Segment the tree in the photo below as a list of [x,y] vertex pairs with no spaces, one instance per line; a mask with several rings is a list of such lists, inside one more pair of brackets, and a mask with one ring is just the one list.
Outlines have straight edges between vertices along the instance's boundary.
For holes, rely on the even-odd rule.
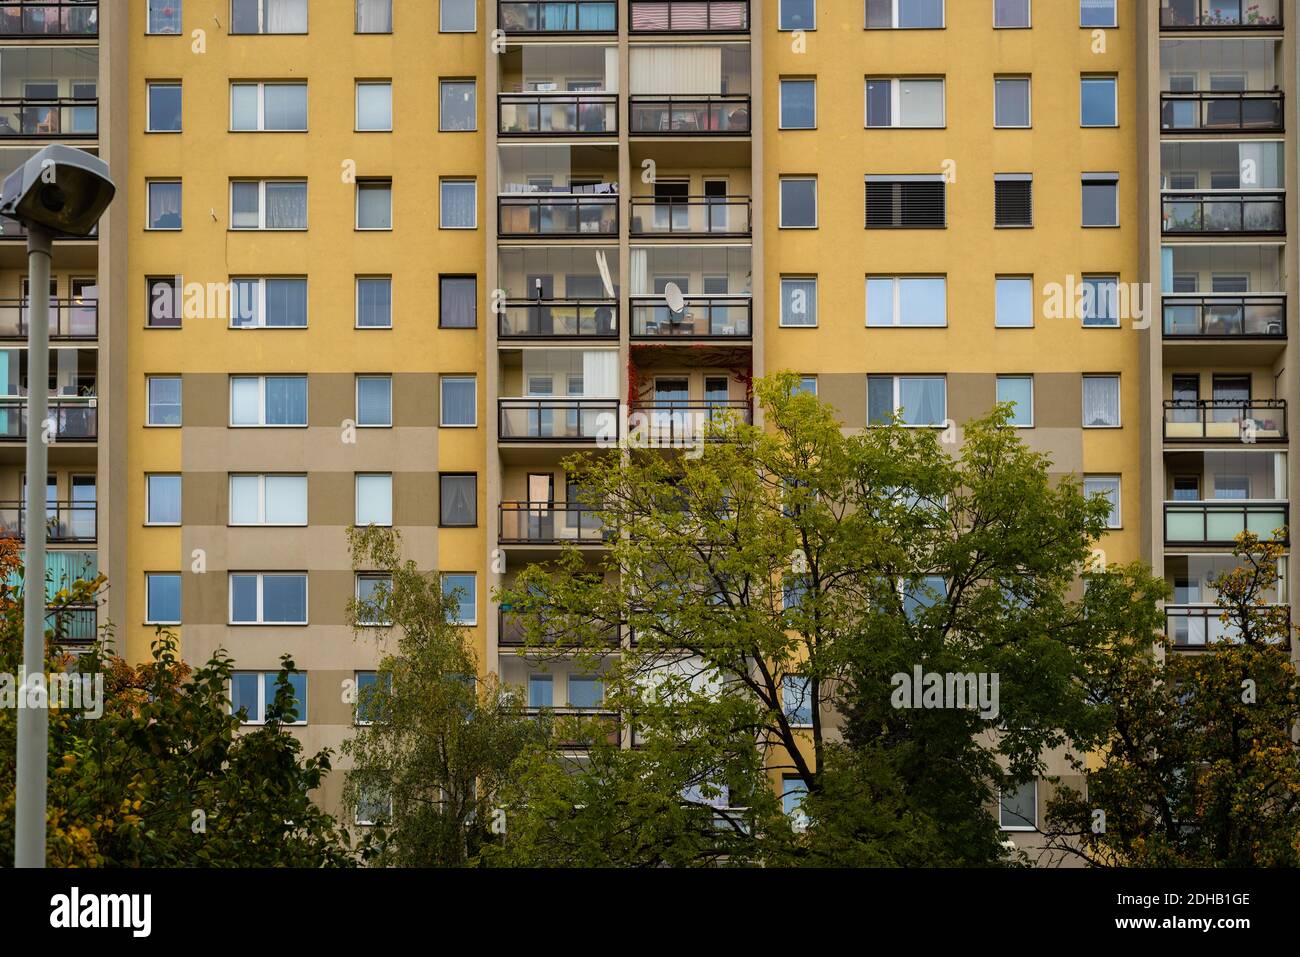
[[[1045,749],[1101,740],[1105,713],[1084,696],[1077,680],[1121,631],[1154,629],[1162,586],[1137,566],[1098,571],[1133,613],[1127,621],[1092,613],[1076,582],[1106,524],[1109,502],[1084,497],[1076,480],[1051,478],[1049,459],[1027,449],[1007,423],[1006,407],[965,425],[963,446],[950,451],[939,432],[892,422],[847,435],[829,408],[797,389],[797,377],[787,374],[756,384],[766,426],[729,422],[711,425],[703,456],[666,455],[659,449],[629,449],[619,458],[584,454],[565,463],[613,534],[599,575],[575,549],[549,565],[528,566],[497,598],[517,611],[533,654],[575,641],[580,665],[603,673],[607,706],[635,725],[638,747],[621,749],[594,738],[589,757],[566,769],[552,756],[547,767],[522,767],[511,797],[516,810],[503,853],[561,863],[690,864],[726,860],[824,864],[993,863],[1004,857],[994,811],[997,789],[1041,775]],[[972,698],[985,691],[984,707],[919,707],[903,707],[897,693],[918,673],[969,677]],[[628,635],[616,654],[608,653],[611,628]],[[802,800],[793,828],[785,811]]]
[[501,687],[495,675],[483,675],[467,630],[455,623],[460,595],[444,593],[439,577],[420,572],[414,562],[402,560],[400,534],[373,526],[349,531],[354,566],[388,575],[372,595],[350,602],[349,616],[357,635],[395,635],[395,648],[382,658],[374,683],[359,693],[356,709],[366,719],[342,748],[355,764],[348,772],[344,800],[349,812],[379,823],[363,840],[368,857],[377,864],[413,867],[470,865],[497,836],[503,824],[494,799],[512,763],[531,742],[543,740],[543,728],[525,716],[518,693]]
[[1113,717],[1113,737],[1092,768],[1079,764],[1085,775],[1085,789],[1062,789],[1049,807],[1047,831],[1052,847],[1096,866],[1290,867],[1300,864],[1300,749],[1293,735],[1300,724],[1300,683],[1290,651],[1289,609],[1269,601],[1276,588],[1284,531],[1267,540],[1249,532],[1238,536],[1234,554],[1239,564],[1213,581],[1225,639],[1197,652],[1177,652],[1167,640],[1141,653],[1109,657],[1086,681],[1090,695],[1108,705]]

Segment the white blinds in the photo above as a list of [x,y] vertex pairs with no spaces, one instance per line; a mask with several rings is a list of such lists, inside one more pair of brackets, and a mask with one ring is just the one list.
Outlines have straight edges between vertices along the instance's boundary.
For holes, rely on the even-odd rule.
[[585,351],[583,355],[583,384],[585,397],[613,398],[618,396],[618,353],[611,350]]
[[718,47],[657,47],[632,48],[630,63],[631,95],[715,95],[722,93],[722,50]]

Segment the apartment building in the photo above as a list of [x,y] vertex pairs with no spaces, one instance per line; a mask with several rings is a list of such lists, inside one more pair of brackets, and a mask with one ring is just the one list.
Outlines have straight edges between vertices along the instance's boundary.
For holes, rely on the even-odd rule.
[[[144,659],[158,625],[175,629],[191,662],[224,648],[238,663],[232,696],[258,720],[282,652],[296,659],[306,747],[338,746],[354,722],[348,691],[370,678],[381,648],[348,628],[345,607],[378,579],[352,567],[345,531],[360,523],[400,529],[408,556],[455,588],[485,665],[526,690],[529,706],[586,715],[630,747],[632,731],[603,709],[600,676],[563,661],[539,668],[492,589],[571,544],[598,562],[606,537],[560,461],[646,422],[660,444],[690,444],[711,415],[752,417],[752,377],[792,369],[855,430],[893,414],[960,439],[963,423],[1008,400],[1023,440],[1115,503],[1099,561],[1149,560],[1172,584],[1168,630],[1189,653],[1222,637],[1207,579],[1228,565],[1233,534],[1288,524],[1296,296],[1293,229],[1295,8],[1282,0],[413,0],[54,0],[0,5],[0,173],[56,140],[94,150],[109,161],[120,191],[95,240],[56,243],[51,300],[50,565],[57,579],[96,570],[110,577],[105,603],[60,623],[74,636],[111,621],[128,657]],[[12,223],[0,235],[0,524],[21,535],[26,390],[24,246]],[[1002,824],[1014,840],[1032,846],[1046,783],[1003,796]]]

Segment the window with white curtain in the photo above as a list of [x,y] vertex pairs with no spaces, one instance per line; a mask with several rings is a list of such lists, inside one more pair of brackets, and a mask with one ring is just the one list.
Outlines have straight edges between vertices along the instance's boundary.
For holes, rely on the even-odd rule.
[[182,423],[182,379],[178,376],[149,376],[147,380],[147,425],[154,427],[180,427]]
[[442,376],[440,382],[440,426],[445,427],[475,427],[477,423],[476,396],[476,379],[472,376]]
[[876,327],[904,326],[923,327],[946,326],[946,277],[911,277],[869,276],[866,280],[867,326]]
[[355,129],[359,132],[388,132],[393,130],[392,113],[392,85],[390,80],[381,82],[357,82],[356,87],[356,110]]
[[782,277],[780,281],[780,325],[784,327],[815,327],[818,321],[817,316],[817,277]]
[[180,35],[182,28],[182,19],[183,5],[182,0],[147,0],[147,34],[154,35]]
[[276,278],[232,277],[231,282],[230,328],[307,328],[307,280],[303,277],[280,277]]
[[307,131],[307,83],[301,82],[269,83],[231,82],[231,131]]
[[392,328],[392,279],[388,276],[381,277],[356,277],[356,317],[355,324],[357,328]]
[[443,473],[439,475],[440,495],[440,524],[445,527],[474,527],[477,523],[477,475],[473,473]]
[[182,226],[182,185],[180,180],[169,180],[165,181],[155,180],[147,183],[148,214],[147,228],[151,230],[180,230]]
[[909,426],[942,426],[946,420],[946,379],[942,376],[890,376],[868,375],[868,422],[873,425],[887,424],[895,413],[900,413],[902,424]]
[[866,114],[865,125],[870,128],[887,127],[912,128],[936,128],[945,126],[945,86],[943,78],[868,78],[866,82]]
[[245,34],[304,34],[308,32],[308,0],[231,0],[230,34],[234,35]]
[[440,181],[440,229],[474,229],[477,225],[477,196],[476,179],[449,179],[445,178]]
[[1120,398],[1119,375],[1084,375],[1082,382],[1083,417],[1081,425],[1085,428],[1120,428]]
[[1120,491],[1120,475],[1089,475],[1084,477],[1083,491],[1086,497],[1091,498],[1098,495],[1104,496],[1111,506],[1107,521],[1107,527],[1113,529],[1122,528],[1122,517]]
[[308,381],[305,375],[231,376],[231,427],[306,427],[307,420]]
[[307,228],[307,184],[305,180],[232,180],[230,186],[231,201],[230,228],[236,230],[301,230]]
[[393,29],[392,0],[356,0],[356,32],[372,34],[391,34]]
[[355,479],[356,507],[355,524],[360,527],[372,525],[383,527],[392,526],[392,474],[356,474]]
[[181,521],[181,476],[174,474],[151,474],[146,477],[147,525],[179,525]]
[[304,526],[308,524],[308,479],[306,475],[284,474],[231,474],[229,481],[229,524],[233,526]]
[[356,382],[356,422],[359,427],[392,427],[392,376],[358,376]]
[[471,329],[476,327],[477,281],[476,276],[456,276],[444,275],[439,277],[439,327],[444,328],[456,328]]

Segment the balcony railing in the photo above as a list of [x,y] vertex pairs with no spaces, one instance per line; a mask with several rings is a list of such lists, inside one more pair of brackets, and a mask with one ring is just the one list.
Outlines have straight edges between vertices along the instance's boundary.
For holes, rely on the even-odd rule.
[[1164,335],[1166,339],[1257,339],[1286,340],[1286,299],[1282,296],[1211,296],[1165,296],[1162,301]]
[[[73,502],[48,502],[46,509],[47,541],[54,543],[89,543],[96,541],[96,525],[97,507],[95,502]],[[26,505],[20,502],[0,502],[0,536],[25,541]]]
[[94,138],[98,133],[98,100],[94,98],[26,98],[0,97],[0,139],[13,138],[35,139],[58,138]]
[[[1166,605],[1166,636],[1172,640],[1175,647],[1181,649],[1196,649],[1224,641],[1241,642],[1240,629],[1235,622],[1223,620],[1223,609],[1216,605]],[[1289,622],[1289,606],[1277,605],[1264,605],[1254,613],[1261,617],[1268,615],[1285,615]]]
[[46,628],[53,632],[55,642],[64,645],[89,645],[97,638],[97,607],[93,605],[71,605],[53,609],[47,609]]
[[639,95],[629,97],[630,133],[641,135],[686,136],[746,135],[750,134],[750,97],[745,94],[702,96],[661,96]]
[[503,136],[558,135],[597,135],[617,133],[617,93],[565,93],[503,93],[498,96],[499,133]]
[[621,736],[620,723],[617,713],[608,710],[569,708],[562,708],[545,709],[529,708],[525,711],[529,716],[539,717],[544,710],[554,716],[556,720],[567,721],[576,720],[578,725],[577,732],[573,737],[563,738],[557,742],[558,746],[567,750],[586,750],[594,742],[602,739],[610,745],[618,745]]
[[[49,335],[51,340],[94,341],[97,337],[98,302],[92,299],[76,300],[54,300],[50,301],[49,324]],[[0,300],[0,340],[26,340],[28,327],[28,300]]]
[[[527,645],[527,636],[518,616],[509,607],[499,607],[498,612],[498,645],[502,647],[520,648]],[[573,647],[579,643],[570,633],[560,629],[546,635],[546,644],[558,647]],[[620,631],[618,627],[612,626],[604,630],[602,635],[603,643],[615,648],[620,643]]]
[[1281,0],[1161,0],[1160,19],[1161,27],[1165,29],[1278,29],[1282,26]]
[[687,297],[685,309],[679,313],[674,313],[661,297],[634,297],[631,301],[632,325],[630,331],[631,338],[638,340],[694,340],[714,338],[739,341],[752,339],[751,317],[753,300],[747,297]]
[[558,0],[554,2],[530,0],[501,0],[498,6],[498,27],[508,34],[613,34],[617,33],[617,0]]
[[498,234],[504,237],[540,237],[563,236],[606,238],[618,234],[618,201],[616,195],[572,196],[565,195],[529,195],[501,196],[498,200]]
[[1225,441],[1237,443],[1261,443],[1285,441],[1288,437],[1286,400],[1164,400],[1164,439],[1170,441]]
[[499,398],[499,441],[504,442],[531,442],[592,443],[600,440],[615,444],[619,436],[619,401],[615,399],[549,398]]
[[498,335],[500,339],[570,339],[593,340],[618,338],[617,318],[618,302],[613,300],[543,299],[523,301],[506,301],[499,316]]
[[[92,442],[97,440],[97,400],[92,398],[68,399],[58,399],[50,398],[47,417],[54,423],[55,432],[52,441],[59,442]],[[15,442],[25,440],[27,433],[27,401],[25,397],[0,397],[0,442]]]
[[751,235],[751,201],[749,196],[702,197],[667,197],[639,196],[631,198],[631,235],[636,237],[681,236],[736,237]]
[[1285,232],[1285,194],[1280,192],[1244,193],[1232,192],[1162,193],[1162,232],[1166,235],[1230,234],[1249,235],[1277,235]]
[[1197,545],[1232,546],[1238,534],[1248,530],[1264,539],[1272,539],[1275,530],[1288,527],[1289,505],[1284,501],[1168,501],[1164,503],[1165,539],[1167,545]]
[[1198,91],[1194,92],[1161,92],[1161,128],[1163,132],[1242,132],[1280,132],[1284,130],[1283,95],[1280,91]]
[[[693,445],[705,437],[709,425],[721,430],[729,423],[752,424],[752,405],[745,400],[682,401],[661,400],[635,404],[631,411],[632,420],[629,424],[629,435],[634,434],[651,447],[677,447],[688,443]],[[725,436],[716,431],[708,438],[721,440]]]
[[36,2],[25,0],[25,3],[0,3],[0,38],[75,37],[95,37],[98,33],[98,0],[43,0]]
[[596,545],[604,543],[612,533],[612,529],[604,524],[597,510],[579,505],[560,503],[503,502],[499,503],[499,544],[577,544]]
[[630,19],[629,30],[635,34],[694,33],[749,33],[749,3],[745,0],[629,0]]

